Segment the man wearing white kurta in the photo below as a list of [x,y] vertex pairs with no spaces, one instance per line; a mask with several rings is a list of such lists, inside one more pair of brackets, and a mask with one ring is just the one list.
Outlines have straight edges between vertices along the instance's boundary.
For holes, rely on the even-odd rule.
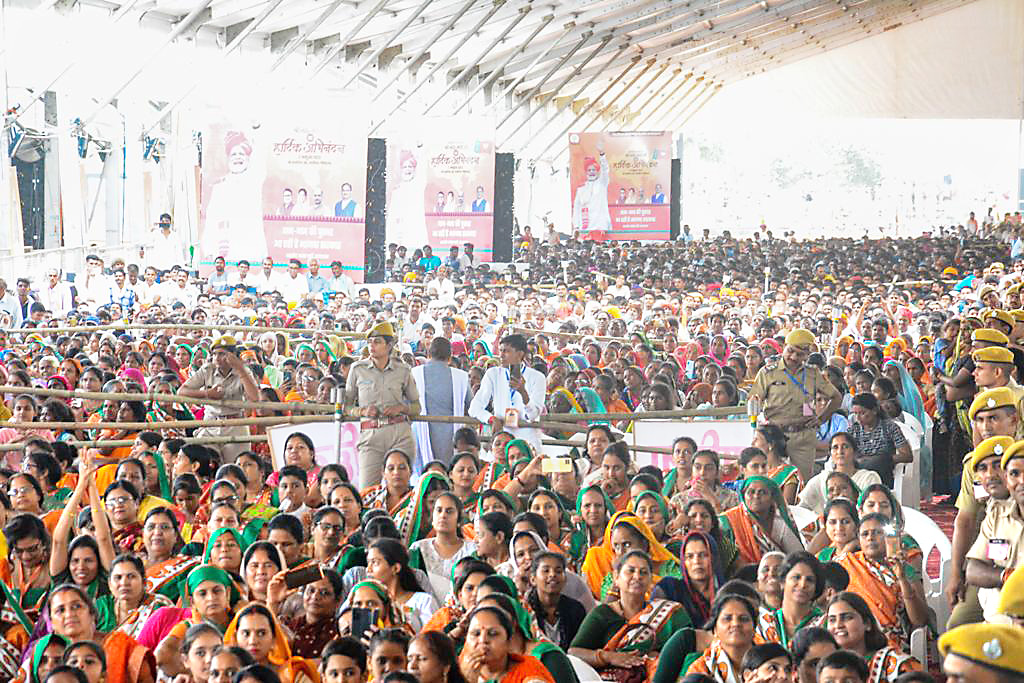
[[[464,416],[469,408],[472,396],[470,391],[468,372],[448,366],[451,356],[451,342],[443,337],[434,337],[429,348],[429,362],[412,368],[412,374],[419,392],[420,404],[425,415],[449,416]],[[427,463],[439,460],[449,467],[454,453],[454,431],[458,425],[417,421],[413,423],[412,428],[417,447],[417,456],[414,465],[414,473],[419,474]]]
[[[490,425],[492,434],[506,429],[517,438],[526,440],[536,448],[540,448],[542,435],[540,429],[506,426],[506,419],[510,417],[508,409],[516,409],[519,422],[537,422],[544,410],[546,382],[543,374],[525,365],[524,361],[527,351],[527,343],[524,335],[512,334],[501,338],[499,346],[501,365],[488,369],[470,406],[469,415]],[[509,367],[519,367],[517,379],[511,378]]]
[[598,231],[606,231],[611,229],[611,220],[608,205],[609,165],[602,146],[598,145],[599,161],[588,156],[584,161],[586,180],[577,190],[574,198],[572,224],[574,229],[585,232]]

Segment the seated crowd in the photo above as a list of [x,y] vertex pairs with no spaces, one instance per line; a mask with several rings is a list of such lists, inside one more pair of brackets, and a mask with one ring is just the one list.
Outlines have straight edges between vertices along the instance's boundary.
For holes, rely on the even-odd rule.
[[[1024,627],[1024,447],[1018,369],[1024,362],[1020,271],[971,261],[1001,248],[983,244],[969,255],[951,239],[868,247],[883,254],[914,252],[970,270],[955,286],[889,285],[847,269],[846,256],[794,270],[768,294],[749,282],[655,276],[609,278],[594,286],[562,280],[544,297],[539,283],[501,281],[507,292],[480,287],[446,301],[447,284],[406,282],[404,290],[300,302],[306,315],[289,315],[281,297],[253,302],[248,288],[195,301],[189,321],[229,325],[245,320],[294,329],[228,338],[202,329],[46,332],[51,321],[0,336],[0,371],[11,390],[0,404],[2,457],[0,472],[0,679],[39,683],[358,683],[519,683],[606,680],[633,683],[923,683],[941,661],[950,677],[978,676],[977,666],[1019,682]],[[442,361],[466,375],[465,414],[480,421],[449,430],[447,442],[381,450],[379,479],[336,465],[300,424],[273,450],[262,422],[246,430],[240,444],[191,443],[204,432],[171,421],[248,416],[287,419],[309,403],[333,403],[361,357],[372,361],[386,343],[385,368]],[[915,464],[922,494],[958,492],[948,631],[928,601],[925,558],[894,488],[909,477]],[[710,450],[686,435],[656,446],[672,449],[664,469],[629,437],[644,412],[723,408],[727,418],[752,422],[750,443],[733,453]],[[216,401],[226,392],[197,388],[221,371],[253,408],[231,413]],[[544,430],[517,425],[490,377],[501,373],[523,417],[537,417]],[[142,320],[183,324],[183,318],[151,307],[139,310]],[[756,251],[771,264],[794,244],[765,242]],[[37,394],[39,388],[105,392],[107,398]],[[638,246],[621,261],[658,262],[664,255]],[[708,253],[731,251],[735,273],[742,243],[709,243]],[[779,390],[803,390],[804,398],[780,408]],[[926,639],[925,662],[910,653],[915,632]],[[526,397],[530,373],[538,374],[543,395]],[[360,440],[360,468],[376,452]],[[575,259],[601,248],[568,246]],[[550,467],[554,455],[568,457],[569,467]],[[209,405],[155,397],[209,399]]]

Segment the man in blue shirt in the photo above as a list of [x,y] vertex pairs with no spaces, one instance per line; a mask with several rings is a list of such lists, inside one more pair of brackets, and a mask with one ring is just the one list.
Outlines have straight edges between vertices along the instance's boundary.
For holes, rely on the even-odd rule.
[[457,272],[460,268],[459,251],[459,246],[452,246],[450,249],[449,255],[445,261],[445,265],[450,269]]
[[650,203],[655,204],[665,204],[665,195],[662,188],[661,184],[656,184],[654,193],[651,195]]
[[320,266],[318,260],[314,258],[309,260],[309,273],[307,276],[307,281],[310,294],[316,296],[321,295],[327,288],[327,279],[318,274]]
[[223,256],[217,256],[214,261],[214,265],[215,271],[209,277],[208,281],[209,293],[220,296],[230,292],[229,278],[225,270],[226,263]]
[[424,268],[426,272],[431,272],[441,265],[441,261],[439,257],[433,255],[431,247],[428,245],[423,247],[423,256],[417,264]]

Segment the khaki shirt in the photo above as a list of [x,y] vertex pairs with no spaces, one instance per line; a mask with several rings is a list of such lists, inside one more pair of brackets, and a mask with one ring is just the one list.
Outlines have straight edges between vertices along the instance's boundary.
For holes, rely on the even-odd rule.
[[[192,373],[182,386],[183,389],[196,390],[207,390],[219,386],[224,392],[223,399],[228,400],[246,401],[247,397],[241,380],[237,373],[230,371],[225,375],[219,374],[212,361],[206,363],[198,370]],[[204,416],[210,418],[241,417],[243,411],[238,408],[225,407],[211,404],[205,407]]]
[[396,405],[408,405],[410,416],[420,415],[419,393],[410,368],[398,359],[391,357],[383,370],[377,368],[370,358],[357,361],[351,365],[345,388],[345,413],[350,416],[357,416],[360,408],[375,405],[381,408]]
[[[967,554],[967,558],[994,563],[998,569],[1024,567],[1024,553],[1021,548],[1024,544],[1024,520],[1016,503],[1012,498],[1004,501],[990,501],[977,538]],[[1001,588],[979,588],[979,601],[984,611],[986,621],[990,621],[996,610]],[[994,558],[989,554],[993,547],[990,541],[995,539],[1007,541],[1006,545],[1001,545],[1001,549],[1005,549],[1005,558]]]
[[758,372],[748,394],[748,398],[758,398],[762,403],[762,411],[769,422],[780,421],[784,424],[805,417],[803,406],[808,403],[813,411],[815,394],[820,393],[828,396],[830,400],[839,396],[839,392],[815,366],[806,365],[791,376],[786,370],[782,362],[775,364],[767,365]]

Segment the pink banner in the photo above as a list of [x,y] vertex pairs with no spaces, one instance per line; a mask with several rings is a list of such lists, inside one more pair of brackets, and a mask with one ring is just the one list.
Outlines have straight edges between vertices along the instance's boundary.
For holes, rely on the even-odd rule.
[[570,182],[572,197],[572,224],[585,238],[599,240],[667,240],[670,236],[671,133],[666,132],[574,133],[569,135],[570,163]]
[[210,273],[215,256],[223,256],[230,266],[245,258],[255,267],[268,255],[280,266],[297,257],[304,265],[316,258],[325,269],[334,260],[340,261],[346,273],[357,282],[363,281],[364,249],[351,246],[365,244],[364,216],[366,143],[362,126],[346,124],[313,108],[298,108],[276,117],[270,115],[258,123],[224,117],[211,122],[203,134],[203,162],[199,240],[202,273]]
[[388,137],[388,170],[387,241],[407,246],[410,252],[429,243],[437,256],[444,259],[450,247],[472,243],[479,260],[490,261],[493,241],[493,194],[495,149],[492,132],[488,133],[485,126],[479,128],[480,134],[461,129],[447,120],[431,120],[419,126],[420,135],[396,134]]

